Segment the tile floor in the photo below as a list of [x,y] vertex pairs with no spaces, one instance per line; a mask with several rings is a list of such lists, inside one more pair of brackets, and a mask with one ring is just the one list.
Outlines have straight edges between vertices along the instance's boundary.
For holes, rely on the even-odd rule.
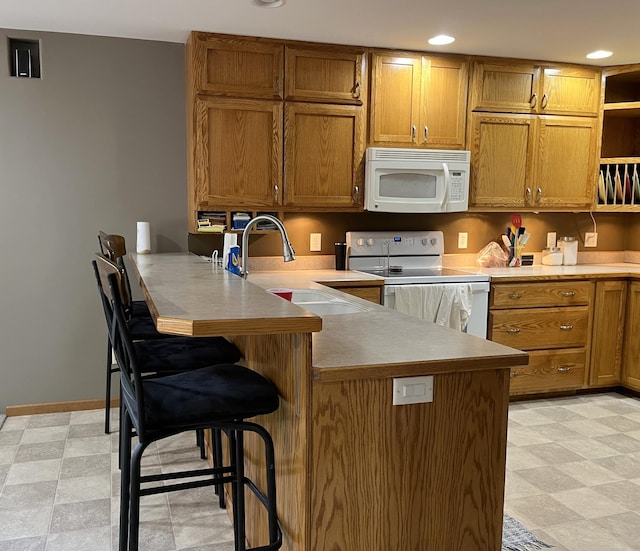
[[[505,511],[531,529],[539,539],[555,546],[556,551],[619,551],[640,550],[640,400],[609,393],[603,394],[512,403],[510,410]],[[0,551],[109,551],[117,548],[119,473],[117,466],[117,435],[104,436],[102,411],[78,412],[8,418],[0,431]],[[230,525],[225,511],[218,509],[211,488],[142,498],[141,550],[166,551],[231,551],[233,547]],[[175,469],[190,464],[201,465],[193,434],[187,434],[152,446],[146,454],[145,468],[150,471]]]

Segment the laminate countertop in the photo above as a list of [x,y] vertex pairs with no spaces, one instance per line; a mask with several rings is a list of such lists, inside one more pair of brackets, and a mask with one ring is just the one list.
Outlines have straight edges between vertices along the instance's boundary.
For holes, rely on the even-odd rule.
[[539,265],[515,267],[491,268],[463,267],[459,269],[472,271],[478,273],[488,275],[493,283],[528,280],[581,279],[634,278],[640,277],[640,264],[630,263],[610,263],[608,264],[581,264],[570,266],[553,266]]
[[[312,333],[312,365],[315,371],[323,371],[321,377],[362,378],[384,371],[387,376],[479,370],[526,365],[529,357],[524,352],[415,318],[325,286],[320,282],[362,282],[370,284],[380,280],[375,276],[352,271],[312,270],[249,273],[247,281],[226,271],[197,256],[183,253],[167,253],[146,255],[131,255],[142,287],[156,321],[158,330],[165,333],[197,336],[212,335],[230,336],[287,333]],[[318,315],[264,290],[278,287],[319,290],[362,308],[357,313]]]

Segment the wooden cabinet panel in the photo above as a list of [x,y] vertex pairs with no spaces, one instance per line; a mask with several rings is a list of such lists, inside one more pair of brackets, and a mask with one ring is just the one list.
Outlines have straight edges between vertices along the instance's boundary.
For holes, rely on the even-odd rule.
[[640,282],[634,281],[629,284],[629,288],[627,298],[627,307],[624,342],[624,351],[623,382],[626,386],[635,390],[640,391]]
[[375,143],[387,143],[412,144],[416,138],[417,126],[420,116],[420,103],[422,64],[422,56],[401,57],[373,54],[371,125],[371,133],[370,142]]
[[590,367],[589,381],[591,386],[614,385],[619,383],[622,359],[625,305],[627,286],[626,281],[598,281],[596,286]]
[[492,285],[490,301],[491,301],[491,308],[512,308],[583,305],[589,304],[593,290],[593,283],[584,281],[579,282],[563,281],[564,282],[530,283],[496,284]]
[[197,209],[215,208],[226,205],[237,207],[250,206],[262,207],[279,205],[278,190],[282,189],[282,103],[273,101],[215,98],[196,98],[196,113],[195,164],[195,189]]
[[490,339],[496,342],[522,350],[530,350],[550,348],[558,348],[581,347],[587,344],[589,324],[589,307],[585,306],[576,307],[550,308],[536,309],[534,313],[530,309],[510,310],[492,310],[489,315]]
[[289,206],[356,207],[362,204],[362,190],[364,147],[364,117],[361,107],[336,105],[295,103],[287,103],[285,110],[285,205]]
[[194,33],[192,70],[194,79],[195,93],[239,97],[275,99],[283,97],[283,87],[284,65],[283,60],[284,46],[267,40],[249,37],[217,36],[204,33]]
[[597,119],[591,118],[543,116],[539,118],[539,152],[537,156],[537,172],[534,184],[534,205],[545,207],[559,206],[564,207],[587,207],[592,205],[596,179],[596,163]]
[[599,70],[575,67],[552,66],[544,68],[543,77],[543,93],[540,103],[540,111],[546,113],[568,114],[597,116],[600,105],[601,75]]
[[472,113],[471,178],[470,202],[476,207],[489,206],[520,207],[525,205],[527,197],[531,197],[531,190],[536,139],[535,128],[535,117],[526,115],[497,115]]
[[586,354],[584,349],[568,349],[566,350],[555,350],[533,351],[529,352],[529,365],[511,369],[510,395],[515,395],[577,389],[583,387],[586,361]]
[[334,47],[330,49],[302,49],[297,47],[287,46],[285,52],[286,82],[286,100],[323,102],[362,105],[367,92],[366,85],[366,64],[364,60],[364,48],[342,48]]
[[334,289],[369,301],[378,304],[382,304],[382,286],[365,286],[361,287],[353,286],[341,286],[340,284],[326,284]]
[[535,112],[536,101],[540,78],[540,68],[534,65],[520,64],[510,64],[474,62],[473,67],[470,110],[523,113]]

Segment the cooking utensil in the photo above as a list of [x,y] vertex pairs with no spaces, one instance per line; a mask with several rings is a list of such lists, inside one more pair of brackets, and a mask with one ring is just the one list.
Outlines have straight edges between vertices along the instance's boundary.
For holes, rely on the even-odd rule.
[[522,235],[519,239],[520,246],[522,249],[526,245],[528,241],[531,236],[530,234],[525,232]]
[[510,250],[512,246],[512,244],[508,236],[506,235],[502,235],[503,244],[507,247],[508,250]]
[[512,225],[516,228],[516,232],[513,233],[517,233],[517,231],[521,226],[522,224],[522,219],[520,214],[512,214],[511,219]]

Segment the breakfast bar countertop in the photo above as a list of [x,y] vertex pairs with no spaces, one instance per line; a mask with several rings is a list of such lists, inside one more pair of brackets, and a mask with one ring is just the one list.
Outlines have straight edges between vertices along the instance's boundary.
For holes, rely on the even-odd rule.
[[[381,278],[353,271],[313,270],[266,272],[251,272],[246,280],[230,273],[198,256],[181,253],[164,253],[148,255],[131,255],[142,286],[160,332],[197,336],[296,333],[312,333],[312,365],[319,377],[361,377],[384,369],[390,377],[410,374],[413,366],[422,373],[426,364],[432,364],[435,372],[500,368],[527,364],[528,357],[526,353],[408,316],[376,304],[322,285],[321,282],[360,282],[372,284]],[[316,289],[362,307],[363,312],[318,316],[297,305],[265,291],[266,288]]]

